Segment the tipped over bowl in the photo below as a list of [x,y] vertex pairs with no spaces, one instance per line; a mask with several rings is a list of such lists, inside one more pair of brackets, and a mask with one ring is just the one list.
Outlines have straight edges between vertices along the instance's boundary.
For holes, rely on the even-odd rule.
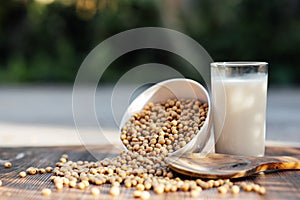
[[[136,98],[133,101],[129,106],[124,114],[120,124],[120,132],[122,135],[122,129],[129,120],[137,113],[141,112],[144,108],[147,105],[151,102],[155,104],[156,103],[166,102],[170,99],[195,99],[208,104],[208,107],[205,121],[200,129],[190,141],[185,145],[179,149],[175,150],[171,155],[176,155],[185,153],[196,152],[201,152],[207,143],[210,136],[211,130],[212,119],[211,118],[211,103],[209,95],[206,89],[200,84],[194,80],[181,78],[177,78],[160,82],[149,88],[143,92]],[[122,142],[124,149],[127,150],[126,145]]]

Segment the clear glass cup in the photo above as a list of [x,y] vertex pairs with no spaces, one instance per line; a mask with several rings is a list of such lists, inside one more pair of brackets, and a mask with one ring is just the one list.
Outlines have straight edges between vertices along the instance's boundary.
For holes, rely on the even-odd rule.
[[215,145],[215,149],[216,153],[255,156],[263,156],[265,149],[266,117],[267,92],[268,72],[268,64],[265,62],[213,62],[211,66],[212,99]]

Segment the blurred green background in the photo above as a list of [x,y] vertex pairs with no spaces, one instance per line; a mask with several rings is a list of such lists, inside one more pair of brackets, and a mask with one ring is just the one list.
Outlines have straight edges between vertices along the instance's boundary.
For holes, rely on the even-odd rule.
[[[132,28],[150,26],[164,27],[177,30],[188,35],[200,43],[208,52],[215,61],[252,60],[265,61],[270,63],[269,80],[270,84],[277,86],[300,86],[300,68],[297,61],[300,51],[300,1],[292,0],[275,0],[271,1],[251,0],[231,0],[225,1],[209,0],[89,0],[13,0],[11,1],[2,1],[0,7],[0,80],[1,84],[20,83],[73,83],[78,69],[84,58],[94,47],[107,38],[115,34]],[[183,69],[187,63],[176,56],[164,51],[154,50],[139,50],[127,54],[116,60],[105,74],[102,81],[111,82],[131,67],[148,62],[157,62]]]

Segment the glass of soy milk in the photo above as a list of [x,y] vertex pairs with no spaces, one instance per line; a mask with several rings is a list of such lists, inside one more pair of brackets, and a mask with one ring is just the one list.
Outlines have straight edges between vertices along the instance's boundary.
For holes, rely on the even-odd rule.
[[216,153],[255,156],[263,156],[265,149],[266,115],[268,71],[268,64],[265,62],[215,62],[211,64],[211,73],[212,93],[215,148]]

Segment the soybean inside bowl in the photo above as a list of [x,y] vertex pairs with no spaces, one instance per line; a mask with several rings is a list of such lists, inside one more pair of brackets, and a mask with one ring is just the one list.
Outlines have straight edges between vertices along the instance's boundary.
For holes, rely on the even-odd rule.
[[[135,114],[141,112],[146,105],[151,102],[154,103],[158,103],[165,102],[169,99],[195,99],[199,100],[208,104],[208,108],[207,115],[205,121],[203,125],[194,137],[183,147],[173,152],[172,155],[176,155],[190,152],[201,152],[207,143],[210,136],[211,124],[211,104],[209,95],[205,88],[200,84],[194,80],[181,78],[174,79],[170,79],[165,81],[160,82],[149,88],[143,92],[130,104],[122,118],[120,125],[120,134],[122,129],[122,128],[131,118]],[[122,143],[124,149],[127,150],[126,146]]]

